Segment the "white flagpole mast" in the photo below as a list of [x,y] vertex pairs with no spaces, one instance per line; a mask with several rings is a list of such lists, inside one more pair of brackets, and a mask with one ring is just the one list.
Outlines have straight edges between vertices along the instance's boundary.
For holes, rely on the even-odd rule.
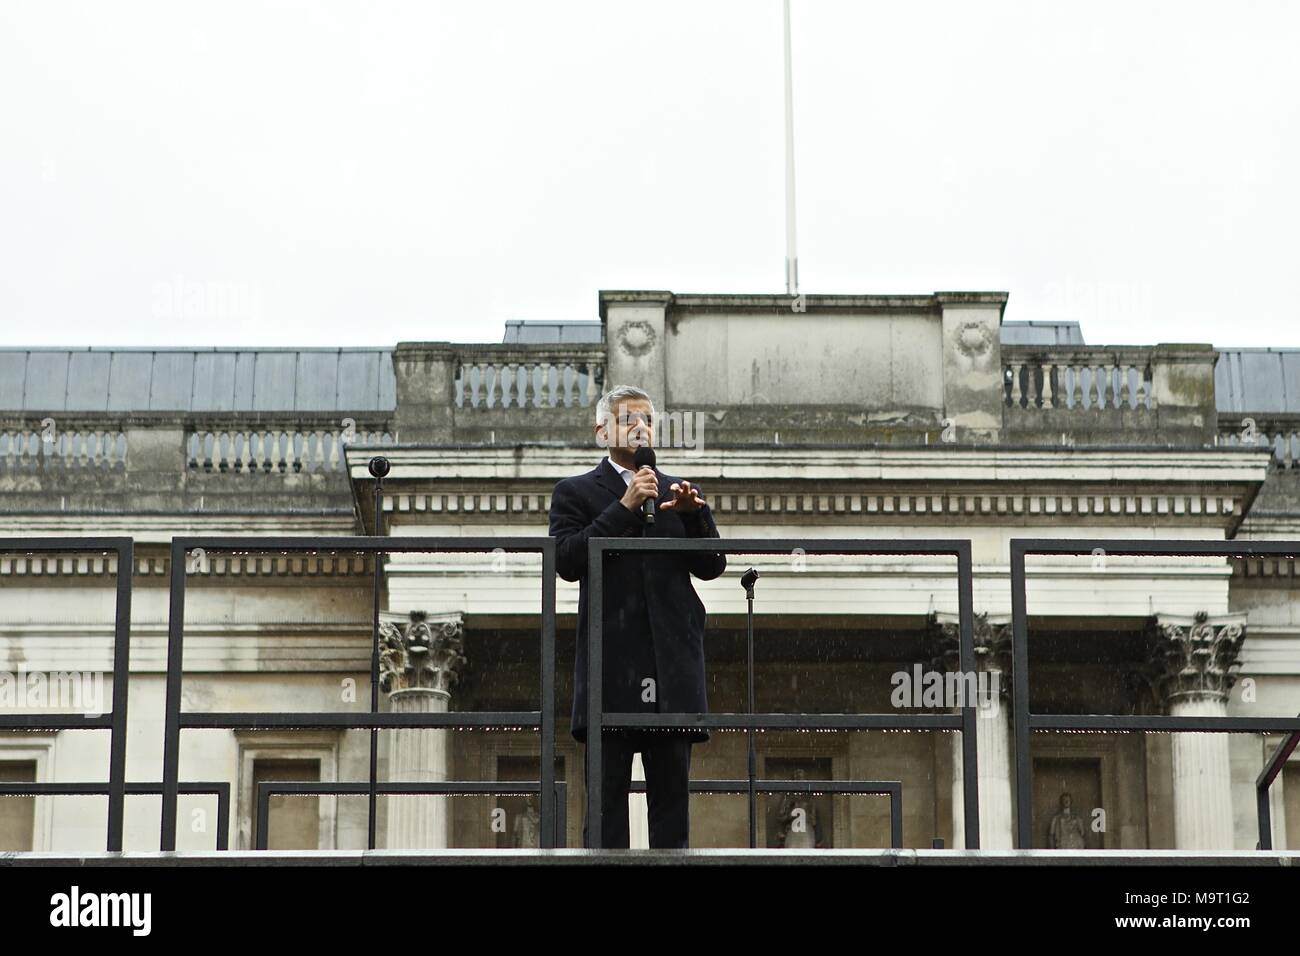
[[786,281],[787,295],[798,296],[798,262],[796,248],[795,192],[791,39],[790,16],[790,0],[784,0],[784,78],[785,100],[786,218]]

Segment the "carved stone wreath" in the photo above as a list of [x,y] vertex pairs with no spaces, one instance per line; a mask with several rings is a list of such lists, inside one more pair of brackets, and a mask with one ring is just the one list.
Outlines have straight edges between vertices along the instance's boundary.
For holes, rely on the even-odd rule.
[[982,322],[968,321],[957,327],[953,333],[957,349],[963,354],[971,358],[976,358],[988,351],[992,343],[992,334],[990,328]]
[[621,349],[631,357],[639,357],[652,349],[656,342],[657,336],[652,324],[643,320],[634,320],[623,325],[620,329],[618,335],[618,342]]

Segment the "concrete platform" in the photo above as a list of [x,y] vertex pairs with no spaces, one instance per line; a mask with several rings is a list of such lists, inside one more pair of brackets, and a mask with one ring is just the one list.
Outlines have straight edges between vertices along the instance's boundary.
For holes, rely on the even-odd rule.
[[1166,850],[1134,851],[1013,851],[834,849],[811,852],[779,849],[597,850],[572,849],[532,850],[455,849],[451,850],[146,852],[96,853],[0,853],[0,867],[261,867],[294,866],[345,867],[384,866],[610,866],[811,866],[930,867],[1093,867],[1137,866],[1180,867],[1225,866],[1256,868],[1300,867],[1300,851],[1235,851],[1209,852]]

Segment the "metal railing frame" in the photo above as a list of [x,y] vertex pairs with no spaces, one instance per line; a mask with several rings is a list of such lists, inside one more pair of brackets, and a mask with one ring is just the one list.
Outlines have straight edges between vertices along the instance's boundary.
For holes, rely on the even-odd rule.
[[[172,538],[170,601],[163,771],[163,799],[160,850],[175,850],[180,739],[182,729],[367,729],[469,727],[480,729],[522,728],[540,731],[542,789],[540,794],[543,840],[548,844],[554,832],[555,608],[556,577],[555,538],[548,537],[417,537],[187,536]],[[188,712],[181,709],[186,557],[195,548],[213,552],[344,552],[373,555],[378,564],[382,555],[404,553],[540,553],[542,558],[540,711],[503,712],[497,711],[431,713],[283,712]],[[372,755],[367,791],[372,822],[379,787]],[[371,826],[369,844],[374,849],[374,830]]]
[[[902,786],[901,781],[845,780],[814,780],[782,781],[762,779],[755,781],[755,791],[759,793],[827,793],[853,796],[862,795],[883,795],[890,797],[890,848],[903,849]],[[748,793],[749,780],[705,779],[688,783],[691,793]],[[645,793],[647,788],[646,780],[631,782],[629,793]]]
[[[902,787],[900,781],[801,781],[793,785],[762,781],[759,792],[798,793],[828,793],[888,795],[890,799],[891,848],[902,848]],[[258,820],[253,849],[265,850],[269,841],[269,798],[276,794],[307,795],[358,795],[368,793],[368,785],[360,783],[321,783],[290,781],[263,781],[258,784],[256,797]],[[517,781],[490,783],[474,781],[445,781],[436,783],[381,783],[378,788],[382,794],[442,794],[463,795],[539,793],[541,781]],[[556,816],[553,847],[564,848],[567,844],[566,821],[567,788],[565,781],[555,782]],[[719,793],[742,793],[747,791],[749,782],[740,780],[700,780],[689,782],[690,792]],[[646,781],[632,781],[629,793],[646,792]]]
[[121,852],[123,844],[124,803],[127,790],[126,777],[127,711],[128,704],[130,620],[134,558],[134,543],[131,537],[2,537],[0,541],[0,554],[45,554],[94,552],[115,553],[117,559],[113,654],[112,708],[109,713],[92,716],[77,714],[0,714],[0,730],[49,731],[74,730],[110,730],[109,772],[106,787],[108,806],[106,848],[107,852]]
[[[0,714],[0,730],[109,730],[111,734],[108,783],[10,783],[0,792],[25,795],[106,794],[109,800],[107,851],[121,852],[125,795],[160,793],[162,800],[161,850],[175,850],[178,794],[218,792],[219,815],[229,813],[228,783],[188,784],[179,781],[180,730],[278,728],[372,729],[457,727],[486,728],[522,727],[541,731],[542,781],[538,781],[544,842],[555,842],[554,718],[555,538],[196,536],[172,540],[163,779],[160,784],[125,782],[130,620],[134,543],[130,537],[0,537],[0,554],[114,553],[117,557],[112,710],[107,714]],[[186,713],[180,709],[186,556],[194,548],[228,552],[325,551],[369,554],[495,552],[541,553],[543,566],[541,626],[541,711],[414,714],[335,712]],[[754,729],[885,729],[960,730],[963,735],[963,786],[967,849],[979,847],[975,706],[965,706],[959,714],[607,714],[601,711],[601,563],[606,551],[702,551],[757,554],[793,553],[799,547],[804,554],[949,555],[958,559],[959,663],[963,672],[974,672],[971,546],[969,540],[941,539],[894,541],[855,539],[660,539],[594,538],[589,540],[590,618],[588,726],[598,732],[589,736],[588,803],[594,825],[589,839],[599,847],[601,727]],[[1115,556],[1300,557],[1300,541],[1254,541],[1012,538],[1011,543],[1014,774],[1018,849],[1032,844],[1032,771],[1028,739],[1034,730],[1278,733],[1286,734],[1256,780],[1261,849],[1272,849],[1268,789],[1300,741],[1300,717],[1176,717],[1161,715],[1070,715],[1030,713],[1028,699],[1029,673],[1025,557],[1030,554],[1084,556],[1099,548]],[[802,792],[810,782],[763,780],[763,792]],[[743,781],[694,781],[692,792],[728,792]],[[364,785],[367,795],[400,791],[372,780]],[[225,843],[228,825],[222,825],[217,841]],[[821,781],[820,789],[849,782]],[[530,784],[512,781],[513,793]],[[644,782],[634,782],[632,792],[642,792]]]
[[[975,701],[966,701],[957,714],[866,714],[710,713],[608,713],[603,710],[603,556],[610,552],[655,552],[664,553],[721,552],[730,554],[927,555],[956,557],[957,568],[959,639],[959,666],[964,673],[974,673],[972,543],[966,539],[922,539],[908,540],[777,538],[752,539],[625,537],[594,537],[588,539],[588,641],[587,774],[588,842],[593,849],[601,847],[602,793],[602,735],[604,727],[626,727],[648,729],[723,729],[784,730],[861,729],[956,730],[962,733],[964,826],[967,849],[979,849],[977,738]],[[806,782],[763,780],[764,786],[802,785]]]
[[[386,795],[503,795],[540,794],[543,785],[541,781],[440,781],[436,782],[379,782],[378,793]],[[360,782],[338,782],[326,783],[291,781],[260,781],[257,787],[256,799],[258,823],[254,837],[254,850],[266,850],[269,839],[269,801],[272,795],[369,795],[369,784]],[[567,785],[565,781],[553,780],[553,792],[556,810],[550,848],[563,848],[565,843]]]
[[1259,838],[1257,850],[1272,850],[1272,823],[1269,799],[1270,787],[1300,742],[1300,731],[1295,731],[1282,740],[1266,762],[1255,782]]
[[[93,782],[0,782],[0,796],[104,796],[110,793],[110,785]],[[180,782],[179,793],[186,795],[215,795],[217,799],[217,814],[216,851],[227,851],[230,819],[230,783],[226,781],[208,781],[204,782]],[[126,782],[125,790],[126,796],[153,795],[162,796],[164,785],[160,782]]]
[[1014,718],[1016,849],[1032,848],[1032,769],[1028,741],[1033,730],[1096,731],[1127,731],[1243,733],[1300,733],[1300,717],[1177,717],[1169,715],[1048,715],[1029,712],[1029,672],[1025,556],[1030,555],[1091,556],[1099,549],[1108,556],[1243,557],[1300,556],[1300,541],[1145,540],[1088,538],[1055,539],[1017,538],[1010,539],[1010,566],[1012,613],[1012,704]]

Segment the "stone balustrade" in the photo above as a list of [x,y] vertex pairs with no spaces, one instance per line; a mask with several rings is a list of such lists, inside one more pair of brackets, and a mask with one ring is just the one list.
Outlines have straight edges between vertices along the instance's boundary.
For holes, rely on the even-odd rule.
[[1230,447],[1251,447],[1272,448],[1275,467],[1288,470],[1300,467],[1300,413],[1253,413],[1252,414],[1224,413],[1219,415],[1219,432],[1217,436],[1217,444]]
[[1081,412],[1110,408],[1155,409],[1157,401],[1153,386],[1153,349],[1137,347],[1120,349],[1076,347],[1043,350],[1032,347],[1003,346],[1004,406],[1031,410],[1039,408],[1069,409]]
[[605,356],[604,346],[575,347],[500,345],[456,346],[454,361],[454,403],[457,409],[484,410],[510,408],[570,408],[594,406],[603,391]]
[[1131,445],[1200,447],[1218,444],[1219,418],[1215,403],[1214,369],[1218,354],[1212,346],[1201,344],[1160,344],[1148,347],[1120,346],[1001,346],[1003,426],[1002,441],[1075,445]]
[[310,421],[295,420],[294,416],[287,416],[280,424],[260,423],[251,427],[234,420],[224,424],[206,424],[186,431],[185,442],[187,468],[215,472],[260,472],[264,473],[341,472],[346,470],[345,448],[348,444],[381,445],[394,443],[394,434],[382,423],[358,423],[353,418],[335,419],[312,428]]
[[127,434],[112,422],[64,420],[47,417],[40,420],[0,420],[0,469],[17,470],[52,469],[124,469],[127,455]]

